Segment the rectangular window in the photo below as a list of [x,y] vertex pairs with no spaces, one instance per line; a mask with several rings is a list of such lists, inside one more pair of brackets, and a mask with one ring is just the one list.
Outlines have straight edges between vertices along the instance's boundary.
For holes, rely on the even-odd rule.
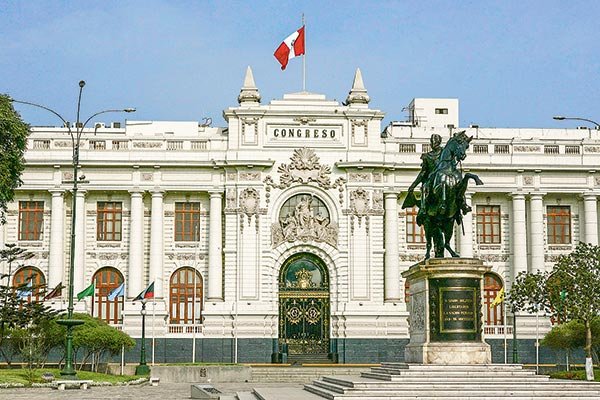
[[501,244],[501,222],[500,205],[478,205],[476,209],[477,239],[479,244]]
[[435,114],[448,114],[448,109],[446,108],[436,108],[435,110]]
[[571,244],[571,221],[570,206],[547,206],[547,228],[548,244]]
[[422,244],[426,243],[426,241],[423,227],[418,225],[417,224],[416,220],[418,212],[417,206],[407,209],[406,216],[406,237],[407,243],[416,244]]
[[42,235],[43,217],[44,205],[44,201],[19,201],[19,240],[42,240]]
[[200,223],[200,202],[179,202],[175,204],[175,241],[199,241]]
[[122,202],[97,202],[97,241],[120,241],[122,233]]

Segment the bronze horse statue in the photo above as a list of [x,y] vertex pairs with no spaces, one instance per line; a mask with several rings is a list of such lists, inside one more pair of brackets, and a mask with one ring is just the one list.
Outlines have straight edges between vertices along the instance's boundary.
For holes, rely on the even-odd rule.
[[450,138],[439,156],[434,169],[423,184],[422,200],[417,218],[417,224],[424,227],[427,244],[425,258],[429,259],[433,240],[435,257],[443,258],[446,249],[452,257],[459,257],[459,254],[454,251],[450,245],[454,229],[454,222],[462,226],[462,215],[466,215],[472,209],[466,204],[465,195],[469,180],[473,180],[478,185],[484,184],[477,175],[470,173],[462,174],[462,168],[458,168],[458,164],[466,158],[466,153],[472,138],[466,135],[464,130],[456,133]]

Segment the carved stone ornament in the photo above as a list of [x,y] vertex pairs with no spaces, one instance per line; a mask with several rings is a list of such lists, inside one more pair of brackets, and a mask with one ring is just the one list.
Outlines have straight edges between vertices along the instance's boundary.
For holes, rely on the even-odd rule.
[[63,140],[55,140],[54,143],[54,147],[59,148],[67,148],[72,147],[72,143],[71,141]]
[[533,185],[534,181],[532,176],[524,176],[523,179],[523,184],[526,185]]
[[541,146],[531,145],[516,145],[514,146],[513,147],[513,151],[516,152],[535,153],[540,151],[541,150]]
[[373,209],[376,210],[383,210],[383,191],[381,190],[375,190],[373,194]]
[[[257,190],[253,188],[247,188],[242,191],[239,198],[239,206],[238,213],[247,215],[247,221],[249,226],[251,222],[252,216],[255,216],[255,224],[256,232],[260,231],[259,230],[259,216],[260,196]],[[244,225],[243,218],[240,218],[240,231],[243,231]]]
[[245,214],[248,216],[257,215],[259,207],[260,201],[260,197],[256,189],[248,188],[244,189],[240,196],[239,201],[239,206],[240,212]]
[[279,184],[276,184],[271,176],[267,176],[264,181],[267,186],[283,189],[290,187],[294,183],[306,184],[311,182],[316,183],[323,189],[328,189],[342,187],[346,181],[344,177],[338,177],[332,185],[331,180],[331,168],[326,165],[321,165],[319,158],[315,153],[313,149],[307,148],[294,149],[290,164],[281,164],[277,171],[280,175]]
[[411,331],[418,332],[423,332],[425,329],[425,312],[426,308],[425,293],[423,292],[414,294],[411,298],[411,304],[410,323],[410,327]]
[[145,149],[160,148],[162,147],[162,142],[156,141],[134,141],[133,144],[133,148],[141,148]]
[[236,196],[236,190],[232,188],[228,188],[226,194],[226,209],[231,210],[235,209],[237,207]]
[[239,173],[239,177],[241,181],[256,181],[260,180],[260,172],[254,171],[243,171]]
[[337,243],[339,230],[338,225],[330,220],[329,216],[318,215],[314,216],[314,211],[311,205],[313,199],[307,196],[300,201],[292,214],[280,217],[279,221],[272,225],[272,238],[273,248],[284,242],[294,242],[298,241],[305,242],[312,241],[329,243],[332,246],[337,247]]
[[369,198],[367,192],[363,189],[358,189],[350,193],[350,207],[352,214],[359,217],[359,218],[367,215],[369,208]]

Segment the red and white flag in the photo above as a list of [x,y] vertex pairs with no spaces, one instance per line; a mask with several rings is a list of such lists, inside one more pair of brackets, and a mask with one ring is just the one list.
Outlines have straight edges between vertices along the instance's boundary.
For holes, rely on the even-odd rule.
[[281,69],[285,70],[289,60],[295,57],[305,54],[305,26],[302,26],[301,28],[287,37],[280,45],[275,51],[274,55],[281,65]]

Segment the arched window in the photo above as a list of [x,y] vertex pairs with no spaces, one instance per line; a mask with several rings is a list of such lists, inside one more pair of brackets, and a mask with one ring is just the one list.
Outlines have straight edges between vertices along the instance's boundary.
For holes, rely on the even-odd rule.
[[124,296],[117,297],[111,301],[107,297],[112,290],[118,288],[124,281],[123,276],[118,270],[112,267],[105,267],[98,270],[94,275],[93,280],[95,283],[95,292],[92,303],[92,315],[112,324],[117,324],[122,322],[122,313],[124,301]]
[[[13,277],[13,287],[18,289],[22,295],[21,297],[30,301],[38,301],[43,300],[43,293],[46,283],[44,275],[37,267],[27,266],[17,270]],[[30,281],[32,285],[29,285]]]
[[494,307],[490,307],[493,301],[495,300],[503,286],[502,280],[498,275],[491,273],[486,273],[484,276],[484,307],[485,325],[504,325],[504,305],[500,304]]
[[191,267],[184,267],[175,271],[172,275],[170,281],[170,306],[169,311],[171,324],[200,324],[201,320],[203,291],[203,280],[201,274]]

